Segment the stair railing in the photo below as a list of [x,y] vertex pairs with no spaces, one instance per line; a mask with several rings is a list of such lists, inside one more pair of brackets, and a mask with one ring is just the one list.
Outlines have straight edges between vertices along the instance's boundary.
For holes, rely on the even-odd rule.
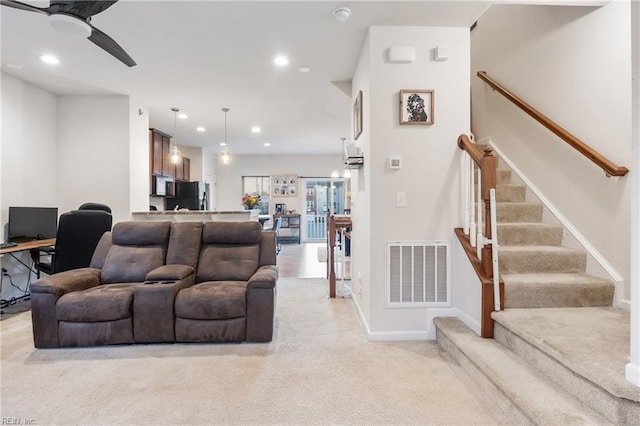
[[[495,193],[497,170],[497,158],[492,154],[492,150],[488,146],[482,154],[477,146],[471,142],[468,136],[463,134],[459,136],[457,143],[459,148],[464,151],[461,168],[464,187],[464,228],[455,230],[482,284],[481,336],[486,337],[493,337],[493,323],[490,313],[501,308],[504,297],[503,282],[499,279],[498,262]],[[474,205],[477,199],[477,213]]]
[[625,167],[615,164],[600,153],[566,130],[517,96],[506,89],[486,74],[486,71],[478,71],[477,76],[491,87],[517,106],[530,116],[559,137],[598,166],[603,169],[607,177],[616,176],[625,176],[629,170]]

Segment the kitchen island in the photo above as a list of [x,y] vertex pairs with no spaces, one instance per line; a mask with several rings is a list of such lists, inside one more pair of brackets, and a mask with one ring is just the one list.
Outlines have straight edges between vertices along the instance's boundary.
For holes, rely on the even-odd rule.
[[167,211],[154,211],[132,212],[132,218],[136,221],[165,221],[169,220],[178,222],[185,221],[258,221],[259,215],[259,210],[218,211],[179,210],[177,211],[169,210]]

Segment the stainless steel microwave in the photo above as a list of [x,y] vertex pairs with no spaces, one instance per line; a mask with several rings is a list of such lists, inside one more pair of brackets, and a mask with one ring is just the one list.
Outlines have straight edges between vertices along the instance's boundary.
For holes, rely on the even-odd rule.
[[156,196],[169,197],[173,197],[175,193],[174,188],[174,182],[173,178],[168,176],[164,176],[154,175],[152,181],[152,195]]

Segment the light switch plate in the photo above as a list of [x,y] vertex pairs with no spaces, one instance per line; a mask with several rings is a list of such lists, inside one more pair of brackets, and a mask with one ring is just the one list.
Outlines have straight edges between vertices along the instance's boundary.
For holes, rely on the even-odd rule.
[[397,192],[396,201],[396,207],[405,207],[407,206],[406,193],[404,192]]

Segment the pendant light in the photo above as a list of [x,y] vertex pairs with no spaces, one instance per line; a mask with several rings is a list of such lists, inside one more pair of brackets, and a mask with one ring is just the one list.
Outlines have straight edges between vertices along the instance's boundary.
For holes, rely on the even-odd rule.
[[224,136],[224,148],[220,153],[223,164],[228,164],[230,160],[230,152],[228,148],[227,137],[227,114],[230,110],[231,109],[225,107],[221,109],[223,111],[225,115],[224,128],[225,129]]
[[174,113],[174,136],[172,139],[172,143],[173,145],[170,151],[170,159],[171,163],[176,164],[180,163],[181,157],[181,153],[178,149],[175,141],[177,138],[177,114],[180,110],[179,108],[173,107],[171,109]]

